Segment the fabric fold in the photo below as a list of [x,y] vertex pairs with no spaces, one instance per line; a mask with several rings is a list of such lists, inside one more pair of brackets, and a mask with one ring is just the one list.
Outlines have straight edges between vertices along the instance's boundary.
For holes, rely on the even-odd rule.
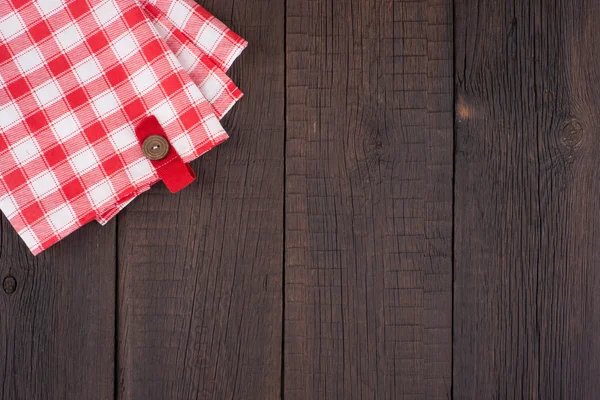
[[[198,86],[202,94],[213,107],[218,118],[221,119],[243,95],[242,92],[220,67],[180,30],[155,6],[149,3],[143,3],[144,10],[152,22],[158,34],[177,58],[194,83]],[[233,46],[230,50],[235,54],[225,57],[235,59],[243,49]]]
[[[0,5],[0,208],[32,252],[36,255],[92,219],[104,221],[113,216],[136,196],[159,180],[156,169],[144,155],[135,135],[135,128],[144,118],[155,116],[168,140],[186,164],[227,139],[216,112],[170,50],[140,6],[132,0],[74,1],[45,0],[31,1],[11,0]],[[215,41],[212,52],[225,59],[218,66],[224,71],[234,57],[225,55],[222,44],[231,40],[221,38]],[[196,29],[199,16],[193,14],[178,22],[183,31]],[[181,16],[181,2],[177,0],[166,16]]]
[[199,5],[190,0],[141,0],[142,6],[155,12],[164,15],[184,36],[210,58],[214,61],[217,66],[225,72],[229,69],[235,60],[247,46],[248,42],[231,30],[222,22]]

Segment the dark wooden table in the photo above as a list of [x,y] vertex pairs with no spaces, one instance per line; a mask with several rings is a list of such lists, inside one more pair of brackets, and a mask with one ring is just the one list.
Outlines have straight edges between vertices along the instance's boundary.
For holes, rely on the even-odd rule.
[[591,0],[484,1],[480,0],[206,0],[201,3],[251,42],[230,73],[247,95],[224,121],[232,139],[192,164],[199,178],[192,186],[173,196],[160,184],[136,200],[106,227],[90,224],[36,258],[32,257],[3,217],[0,231],[0,400],[67,399],[245,399],[596,399],[600,388],[600,164],[600,2]]

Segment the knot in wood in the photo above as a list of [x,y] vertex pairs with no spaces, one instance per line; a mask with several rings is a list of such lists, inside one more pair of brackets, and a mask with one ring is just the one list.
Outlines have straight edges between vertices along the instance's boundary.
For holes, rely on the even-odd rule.
[[17,283],[15,278],[11,276],[7,276],[3,281],[3,289],[5,293],[10,294],[14,293],[16,289]]
[[573,148],[577,146],[581,141],[583,137],[583,127],[579,122],[575,121],[570,121],[564,125],[562,130],[561,137],[562,142],[565,146],[569,148]]

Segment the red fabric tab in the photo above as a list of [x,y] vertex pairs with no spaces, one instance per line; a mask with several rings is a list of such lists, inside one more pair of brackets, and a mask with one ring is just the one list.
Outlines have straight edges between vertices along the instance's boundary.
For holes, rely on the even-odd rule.
[[[171,192],[175,193],[187,186],[196,179],[195,174],[192,169],[188,165],[184,163],[170,143],[169,144],[169,150],[165,158],[158,160],[149,160],[155,168],[159,176]],[[142,121],[136,128],[135,133],[141,147],[146,138],[152,135],[160,135],[169,141],[164,131],[157,119],[153,116],[149,116]]]

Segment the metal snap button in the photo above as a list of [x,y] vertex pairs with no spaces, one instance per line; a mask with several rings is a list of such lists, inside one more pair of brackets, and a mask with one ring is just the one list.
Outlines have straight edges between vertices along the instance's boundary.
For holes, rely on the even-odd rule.
[[151,160],[156,161],[165,158],[169,150],[169,144],[167,140],[163,136],[157,135],[151,135],[144,140],[142,147],[143,152],[146,157]]

